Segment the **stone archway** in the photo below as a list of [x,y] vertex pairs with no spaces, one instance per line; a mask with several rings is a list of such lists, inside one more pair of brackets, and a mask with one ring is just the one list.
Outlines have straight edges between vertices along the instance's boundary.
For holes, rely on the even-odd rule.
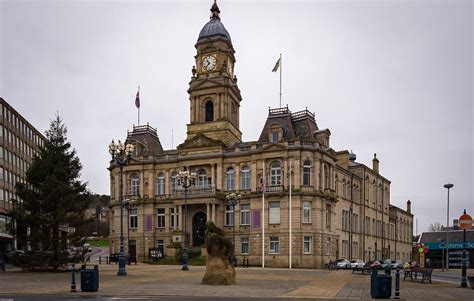
[[205,243],[205,235],[206,227],[207,215],[203,212],[198,212],[193,216],[192,223],[192,246],[195,247],[199,247]]

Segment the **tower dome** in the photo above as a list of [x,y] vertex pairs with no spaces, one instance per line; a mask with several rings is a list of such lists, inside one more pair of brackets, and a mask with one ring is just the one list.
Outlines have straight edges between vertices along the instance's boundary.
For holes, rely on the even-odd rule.
[[220,37],[231,41],[230,35],[220,20],[219,15],[220,11],[215,1],[210,10],[211,14],[210,21],[204,25],[199,34],[198,41],[204,40],[208,38],[216,37]]

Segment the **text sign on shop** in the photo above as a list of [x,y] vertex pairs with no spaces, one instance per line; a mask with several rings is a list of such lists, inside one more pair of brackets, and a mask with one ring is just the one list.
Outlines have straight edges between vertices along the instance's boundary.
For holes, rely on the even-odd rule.
[[[437,250],[446,249],[446,243],[444,242],[426,242],[425,245],[428,245],[430,250]],[[458,242],[454,242],[450,241],[449,244],[449,250],[456,250],[454,249],[462,250],[463,248],[463,243],[462,241]],[[466,249],[474,249],[474,241],[467,241],[466,244]]]

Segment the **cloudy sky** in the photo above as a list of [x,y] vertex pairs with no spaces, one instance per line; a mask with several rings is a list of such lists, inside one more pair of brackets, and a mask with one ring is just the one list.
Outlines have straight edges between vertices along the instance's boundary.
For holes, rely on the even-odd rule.
[[[318,126],[331,129],[331,146],[337,150],[354,150],[358,161],[370,166],[374,152],[380,160],[380,172],[391,181],[391,203],[403,208],[409,198],[421,232],[434,222],[446,223],[446,190],[442,184],[454,182],[450,200],[451,219],[458,217],[464,208],[474,214],[473,183],[473,45],[473,5],[471,1],[394,1],[242,1],[218,0],[222,21],[231,35],[237,58],[235,70],[243,97],[240,114],[244,142],[257,140],[270,107],[278,107],[279,75],[271,72],[279,54],[283,54],[283,103],[293,111],[305,109],[315,112]],[[68,137],[83,163],[82,178],[95,193],[108,194],[108,145],[112,138],[123,138],[138,120],[134,101],[137,85],[141,86],[141,120],[157,128],[163,147],[169,149],[184,141],[189,115],[188,87],[195,54],[194,46],[200,30],[208,20],[212,1],[40,1],[4,0],[0,2],[1,24],[0,95],[37,128],[44,133],[57,110],[64,119],[69,129]]]

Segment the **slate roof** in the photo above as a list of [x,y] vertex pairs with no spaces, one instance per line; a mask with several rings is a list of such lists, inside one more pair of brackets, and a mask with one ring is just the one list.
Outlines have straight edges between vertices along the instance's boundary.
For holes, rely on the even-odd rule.
[[[435,232],[424,232],[421,234],[420,241],[422,243],[431,242],[435,242],[443,240],[446,240],[446,231],[439,231]],[[456,241],[458,242],[463,241],[463,231],[461,230],[452,230],[450,231],[449,232],[449,240],[452,241]],[[474,241],[474,227],[471,227],[471,229],[466,231],[466,240],[469,241]]]
[[281,108],[269,109],[269,113],[266,122],[259,138],[258,142],[263,143],[269,143],[269,133],[272,127],[276,126],[282,129],[283,133],[283,141],[292,141],[297,140],[310,142],[314,142],[313,132],[318,130],[318,127],[315,121],[315,115],[306,109],[298,112],[293,113],[286,107]]
[[147,156],[158,155],[163,153],[163,149],[160,141],[157,135],[156,128],[152,127],[148,125],[134,126],[132,132],[127,132],[127,137],[126,142],[137,142],[141,147],[140,152],[137,156]]

